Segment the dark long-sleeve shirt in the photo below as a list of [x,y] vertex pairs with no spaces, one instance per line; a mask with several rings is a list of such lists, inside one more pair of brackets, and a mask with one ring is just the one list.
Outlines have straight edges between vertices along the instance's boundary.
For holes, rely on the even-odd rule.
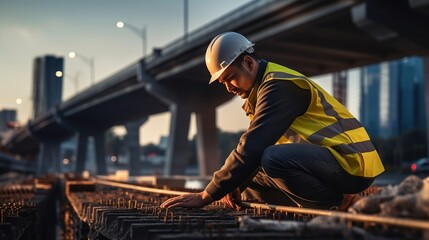
[[[275,144],[291,125],[297,117],[305,113],[310,103],[311,97],[310,91],[299,87],[291,81],[275,80],[270,81],[261,85],[263,76],[268,62],[261,61],[252,91],[245,103],[245,107],[246,113],[254,115],[246,132],[242,135],[236,148],[231,153],[220,170],[215,173],[211,181],[206,188],[207,193],[215,200],[220,199],[227,194],[238,187],[251,177],[255,171],[260,166],[262,153],[268,147]],[[256,99],[255,109],[253,109],[251,99]]]

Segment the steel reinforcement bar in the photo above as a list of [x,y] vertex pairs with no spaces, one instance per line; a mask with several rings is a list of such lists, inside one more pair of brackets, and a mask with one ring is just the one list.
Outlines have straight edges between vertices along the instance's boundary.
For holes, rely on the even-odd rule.
[[[245,202],[242,202],[242,206],[250,208],[278,211],[289,213],[302,214],[317,216],[329,216],[336,217],[352,221],[368,223],[373,223],[383,225],[389,225],[407,228],[412,228],[429,230],[429,221],[410,219],[405,219],[390,217],[377,216],[365,214],[358,214],[334,211],[322,210],[317,209],[303,208],[265,204]],[[109,186],[113,186],[121,188],[154,193],[170,195],[181,195],[190,193],[190,192],[151,188],[122,183],[103,180],[96,180],[97,184]]]

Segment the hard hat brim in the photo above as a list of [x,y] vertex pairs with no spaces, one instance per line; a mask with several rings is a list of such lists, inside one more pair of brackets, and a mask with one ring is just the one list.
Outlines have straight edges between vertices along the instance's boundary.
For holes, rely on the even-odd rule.
[[214,73],[211,77],[209,83],[210,84],[216,81],[220,76],[226,69],[227,67],[224,68]]

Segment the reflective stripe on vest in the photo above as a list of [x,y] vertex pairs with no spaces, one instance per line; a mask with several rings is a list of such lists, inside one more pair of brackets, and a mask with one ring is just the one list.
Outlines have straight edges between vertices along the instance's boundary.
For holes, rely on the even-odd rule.
[[367,141],[355,143],[346,144],[342,144],[334,146],[331,147],[343,154],[347,155],[348,154],[359,153],[370,152],[375,150],[375,149],[371,141],[369,140]]

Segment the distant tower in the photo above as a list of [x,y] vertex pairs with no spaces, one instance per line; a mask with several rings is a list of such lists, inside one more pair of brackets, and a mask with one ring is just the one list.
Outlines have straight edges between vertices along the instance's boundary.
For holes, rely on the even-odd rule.
[[63,75],[63,57],[49,56],[38,57],[34,60],[33,75],[33,118],[35,118],[42,114],[46,112],[57,104],[61,102],[62,95]]
[[361,68],[361,88],[360,111],[360,120],[370,135],[373,136],[385,138],[397,135],[413,129],[426,129],[425,122],[426,122],[425,113],[426,109],[424,99],[424,89],[423,60],[419,57],[409,57],[401,59],[368,66]]
[[398,132],[401,133],[415,128],[426,129],[425,122],[426,121],[425,114],[424,87],[423,64],[423,59],[418,57],[408,57],[402,59],[390,62],[389,69],[390,73],[389,75],[390,79],[394,81],[397,86],[396,93],[396,102],[391,104],[395,104],[397,111],[396,115]]
[[365,127],[370,136],[373,137],[379,136],[380,130],[380,100],[379,102],[380,94],[380,75],[381,69],[380,64],[373,64],[375,65],[366,66],[361,68],[360,79],[361,94],[360,101],[360,121]]
[[347,101],[347,72],[345,71],[340,71],[342,72],[337,72],[333,74],[333,94],[336,99],[345,106],[346,106]]
[[8,109],[4,109],[0,111],[0,132],[2,132],[9,128],[7,126],[9,122],[15,122],[16,120],[16,110]]

